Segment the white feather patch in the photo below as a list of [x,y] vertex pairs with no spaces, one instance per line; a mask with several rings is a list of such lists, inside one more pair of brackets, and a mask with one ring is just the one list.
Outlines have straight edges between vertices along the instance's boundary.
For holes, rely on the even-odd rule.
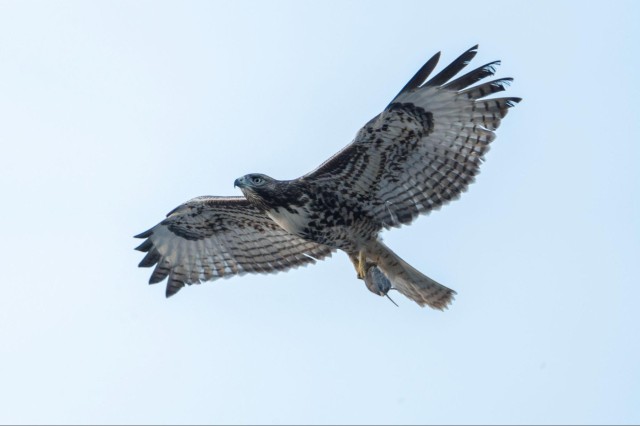
[[290,233],[297,235],[301,235],[308,226],[309,218],[309,212],[303,207],[295,207],[290,211],[284,208],[270,210],[266,212],[269,217],[281,227]]

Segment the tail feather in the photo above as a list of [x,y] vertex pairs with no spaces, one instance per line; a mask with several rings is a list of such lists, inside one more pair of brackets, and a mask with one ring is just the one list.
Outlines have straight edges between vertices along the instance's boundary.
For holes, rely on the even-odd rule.
[[434,309],[443,310],[452,302],[456,293],[454,290],[442,285],[423,274],[403,260],[379,240],[370,255],[372,259],[383,272],[391,282],[394,288],[423,307],[426,305]]

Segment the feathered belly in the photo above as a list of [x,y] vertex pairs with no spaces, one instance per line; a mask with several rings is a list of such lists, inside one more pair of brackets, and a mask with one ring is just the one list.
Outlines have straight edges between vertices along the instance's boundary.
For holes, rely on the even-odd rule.
[[302,238],[348,252],[353,252],[357,251],[371,240],[377,238],[377,228],[367,221],[351,220],[347,223],[333,219],[331,215],[313,214],[301,207],[286,209],[282,208],[266,211],[267,215],[283,229]]

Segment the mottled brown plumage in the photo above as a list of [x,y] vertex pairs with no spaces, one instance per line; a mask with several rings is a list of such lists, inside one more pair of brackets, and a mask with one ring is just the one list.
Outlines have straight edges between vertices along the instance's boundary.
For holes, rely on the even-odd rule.
[[354,264],[358,275],[375,294],[386,295],[391,287],[420,304],[443,310],[450,302],[455,292],[427,277],[406,263],[381,242],[378,234],[383,230],[411,223],[414,219],[460,196],[473,181],[498,127],[509,109],[521,99],[512,97],[492,98],[486,97],[504,90],[511,79],[505,78],[472,85],[493,74],[498,62],[491,62],[451,81],[477,53],[475,45],[430,80],[426,81],[438,62],[439,53],[429,60],[381,113],[366,124],[357,134],[354,141],[315,170],[297,179],[283,182],[261,174],[250,174],[236,180],[245,197],[201,197],[190,201],[171,212],[163,222],[137,237],[146,239],[137,249],[148,253],[139,266],[156,266],[149,283],[158,283],[168,276],[167,297],[186,285],[251,272],[274,272],[314,262],[338,250],[346,252]]

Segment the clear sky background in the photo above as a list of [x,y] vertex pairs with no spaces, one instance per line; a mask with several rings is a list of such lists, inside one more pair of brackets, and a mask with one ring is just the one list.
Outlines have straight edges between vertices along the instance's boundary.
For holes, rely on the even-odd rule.
[[[0,300],[0,423],[640,423],[640,215],[639,2],[470,2],[340,2],[0,1],[0,160],[2,296]],[[525,98],[505,119],[476,183],[461,199],[403,229],[383,233],[384,239],[396,252],[426,274],[458,291],[456,302],[446,313],[423,309],[397,293],[399,308],[367,291],[344,254],[310,267],[274,275],[246,276],[188,288],[166,301],[163,285],[147,286],[150,270],[136,268],[142,257],[132,236],[158,223],[170,209],[197,195],[239,195],[232,181],[247,172],[262,172],[281,179],[301,176],[348,143],[364,123],[378,113],[431,55],[442,50],[442,65],[476,43],[481,44],[474,66],[501,58],[498,76],[516,78],[508,93]]]

